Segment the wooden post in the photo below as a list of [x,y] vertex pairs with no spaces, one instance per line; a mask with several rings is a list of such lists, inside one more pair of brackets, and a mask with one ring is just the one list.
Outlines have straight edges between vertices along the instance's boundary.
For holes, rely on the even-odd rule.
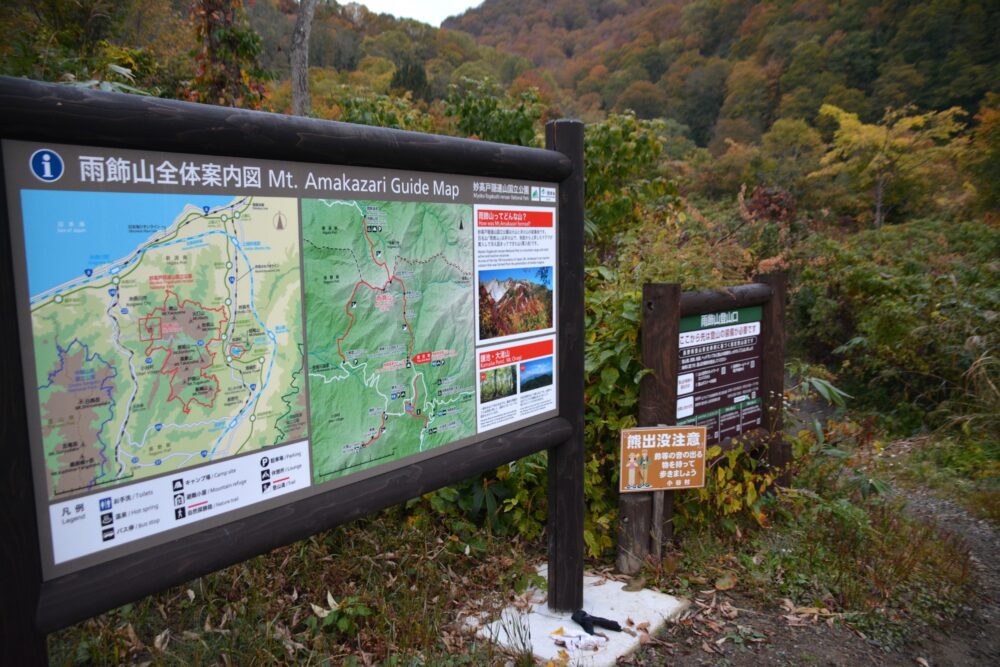
[[652,522],[653,493],[628,493],[619,495],[619,535],[616,564],[617,569],[624,574],[632,575],[637,574],[649,553],[650,539],[650,529]]
[[[5,368],[5,386],[10,390],[2,392],[3,399],[0,403],[0,442],[5,443],[0,491],[0,564],[2,587],[0,600],[0,665],[39,665],[48,663],[45,634],[37,629],[35,611],[38,606],[41,582],[41,564],[29,449],[24,444],[28,438],[27,434],[19,337],[14,289],[13,265],[7,261],[0,280],[0,308],[8,315],[0,326],[0,362]],[[11,257],[10,238],[6,224],[0,224],[0,257]],[[0,191],[0,223],[5,223],[7,216],[6,193]],[[4,182],[2,165],[0,165],[0,183]]]
[[[681,289],[680,284],[645,284],[643,288],[641,341],[643,366],[653,371],[640,381],[639,426],[673,425],[676,421],[679,322]],[[636,574],[647,556],[652,555],[657,559],[662,558],[663,548],[672,538],[672,514],[674,491],[659,491],[651,493],[637,493],[621,494],[619,500],[620,529],[617,568],[625,574]]]
[[552,611],[577,611],[583,606],[584,441],[583,386],[584,358],[584,264],[583,251],[584,229],[584,127],[581,121],[559,120],[546,124],[546,147],[569,156],[573,167],[572,173],[560,183],[558,210],[558,306],[559,412],[573,427],[572,436],[561,444],[548,450],[548,605]]
[[[640,387],[639,426],[672,425],[676,423],[677,384],[676,380],[679,370],[679,335],[681,284],[648,284],[643,286],[643,312],[642,351],[643,365],[654,372],[642,379]],[[654,492],[654,499],[651,552],[657,559],[662,558],[663,550],[673,536],[673,511],[674,491]]]
[[787,487],[791,482],[791,473],[788,467],[791,461],[791,446],[783,437],[784,344],[784,327],[787,277],[784,272],[755,276],[755,282],[768,285],[772,292],[771,297],[763,306],[762,331],[762,375],[761,380],[762,412],[762,428],[767,433],[768,463],[772,468],[783,470],[776,483]]

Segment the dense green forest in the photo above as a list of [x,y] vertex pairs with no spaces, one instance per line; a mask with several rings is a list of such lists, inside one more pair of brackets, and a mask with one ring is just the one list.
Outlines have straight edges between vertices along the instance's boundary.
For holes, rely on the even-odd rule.
[[[873,501],[886,488],[869,466],[889,441],[920,442],[906,474],[950,492],[979,516],[1000,523],[1000,39],[1000,3],[988,0],[772,0],[490,0],[437,28],[368,11],[363,5],[320,0],[312,21],[309,54],[312,116],[540,147],[544,121],[569,115],[586,120],[586,437],[586,545],[590,558],[608,557],[616,538],[618,433],[638,420],[640,289],[645,281],[670,281],[694,290],[744,282],[760,272],[787,271],[790,285],[787,357],[789,422],[804,399],[823,399],[835,408],[835,419],[807,421],[791,432],[799,491],[777,499],[765,493],[776,477],[742,448],[718,460],[705,489],[677,495],[677,531],[718,530],[736,538],[724,548],[785,557],[799,547],[835,553],[800,580],[769,581],[773,589],[874,618],[881,604],[906,618],[920,604],[896,598],[930,562],[900,568],[899,581],[868,583],[856,563],[908,550],[906,522]],[[290,113],[292,106],[290,51],[299,4],[294,0],[43,0],[0,6],[0,72],[72,85]],[[535,541],[544,531],[546,482],[541,454],[410,504],[410,525],[433,515],[463,540],[478,527]],[[858,591],[824,578],[829,571],[860,582]],[[784,543],[767,546],[757,534],[785,534]],[[899,543],[865,539],[895,531]]]

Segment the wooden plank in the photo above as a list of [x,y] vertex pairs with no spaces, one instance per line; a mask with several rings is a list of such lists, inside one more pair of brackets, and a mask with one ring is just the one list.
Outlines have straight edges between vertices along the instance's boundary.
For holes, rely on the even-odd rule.
[[791,482],[791,475],[788,467],[791,462],[791,448],[783,436],[783,400],[784,380],[785,312],[787,276],[784,272],[755,276],[756,281],[771,288],[772,298],[763,306],[762,332],[762,371],[761,384],[762,408],[762,427],[768,434],[768,462],[772,468],[784,470],[777,483],[787,487]]
[[[677,377],[679,366],[678,345],[681,291],[681,284],[647,284],[643,286],[643,320],[641,333],[643,366],[654,371],[641,380],[640,390],[639,426],[672,425],[676,423]],[[651,531],[651,551],[654,555],[663,553],[664,548],[673,538],[672,512],[674,491],[662,491],[654,494],[661,497],[654,504]]]
[[570,160],[563,154],[539,149],[398,130],[132,95],[106,92],[0,76],[0,127],[5,138],[124,148],[221,155],[239,157],[364,166],[559,182],[573,172]]
[[[639,426],[673,425],[676,420],[679,317],[680,284],[645,284],[643,288],[641,340],[643,366],[651,370],[640,382]],[[630,522],[628,526],[624,523],[620,535],[617,566],[625,574],[635,574],[647,556],[651,554],[658,559],[662,556],[665,545],[672,539],[672,519],[673,491],[657,491],[650,494],[644,493],[620,494],[619,499],[619,515]],[[645,496],[653,496],[650,508],[647,512]],[[635,521],[646,521],[645,525],[635,526]]]
[[651,493],[633,493],[622,495],[630,500],[626,503],[620,503],[619,510],[619,535],[616,568],[622,573],[632,575],[638,573],[649,552],[650,530],[653,500]]
[[[45,635],[36,630],[34,614],[40,593],[41,565],[29,449],[25,444],[28,440],[25,399],[21,389],[24,385],[20,357],[20,339],[16,317],[6,316],[0,324],[0,362],[5,370],[0,397],[0,442],[5,443],[0,488],[0,579],[2,586],[0,603],[0,665],[34,665],[47,663]],[[1,270],[0,289],[0,309],[7,314],[17,313],[12,262],[7,261]],[[10,258],[11,254],[6,191],[0,187],[0,257]],[[3,167],[0,163],[0,183],[3,183]]]
[[640,388],[639,426],[673,425],[676,420],[677,385],[676,380],[679,365],[678,350],[679,323],[678,310],[681,299],[681,286],[677,284],[645,284],[643,288],[643,315],[641,332],[642,362],[644,367],[653,371],[641,379]]
[[584,127],[582,122],[560,120],[546,124],[546,147],[567,156],[573,166],[572,174],[560,183],[558,211],[558,315],[559,413],[572,427],[572,434],[548,452],[548,605],[553,611],[577,611],[583,605],[584,449],[583,377],[584,367],[584,256]]
[[43,586],[38,616],[41,628],[47,632],[71,624],[152,593],[245,560],[278,547],[497,467],[502,464],[534,453],[571,437],[573,429],[567,419],[555,418],[496,438],[463,447],[456,456],[431,458],[357,483],[342,487],[181,539],[47,582]]
[[652,505],[650,533],[650,553],[658,563],[663,557],[665,543],[664,536],[665,520],[665,496],[673,497],[673,491],[658,491],[652,493]]
[[765,304],[771,297],[770,284],[747,284],[715,290],[709,290],[683,293],[680,298],[680,312],[681,316],[706,314],[734,308],[740,308]]

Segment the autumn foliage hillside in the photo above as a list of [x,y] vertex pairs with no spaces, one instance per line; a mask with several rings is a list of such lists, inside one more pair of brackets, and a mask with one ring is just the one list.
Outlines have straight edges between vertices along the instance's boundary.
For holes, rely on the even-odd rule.
[[834,104],[870,121],[881,116],[885,108],[913,104],[924,110],[942,110],[956,105],[974,114],[984,94],[1000,82],[1000,4],[978,0],[920,2],[903,0],[847,0],[835,3],[812,0],[758,2],[735,0],[486,0],[482,6],[445,22],[444,27],[472,34],[482,44],[526,57],[556,80],[568,110],[585,114],[630,108],[643,118],[664,116],[685,125],[698,145],[715,144],[716,153],[724,150],[726,138],[745,143],[755,141],[779,118],[816,121],[822,104]]

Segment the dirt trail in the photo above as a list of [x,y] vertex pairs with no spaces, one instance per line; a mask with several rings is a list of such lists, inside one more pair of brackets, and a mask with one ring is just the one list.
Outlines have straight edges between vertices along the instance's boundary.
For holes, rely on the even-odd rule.
[[1000,532],[987,521],[977,519],[955,503],[932,495],[927,490],[912,490],[905,493],[908,509],[912,515],[928,521],[935,521],[944,529],[961,537],[968,547],[973,564],[977,572],[979,599],[970,600],[971,611],[948,627],[932,633],[914,645],[913,649],[923,649],[931,665],[1000,665],[1000,632],[996,629],[1000,618]]
[[[918,519],[934,523],[958,537],[967,545],[976,575],[978,593],[953,622],[914,638],[900,649],[888,652],[842,625],[821,622],[800,626],[790,625],[778,603],[768,608],[738,594],[717,594],[699,598],[695,606],[714,605],[711,611],[692,623],[671,626],[661,645],[650,646],[619,664],[648,666],[661,665],[703,665],[739,667],[817,665],[848,667],[859,665],[901,666],[1000,665],[1000,531],[987,521],[977,519],[956,503],[934,495],[929,490],[908,488],[898,491],[906,503],[906,511]],[[789,431],[808,427],[814,419],[825,421],[833,411],[829,406],[816,401],[799,412],[788,426]],[[704,632],[704,617],[726,626],[722,632]],[[726,604],[736,611],[736,616],[729,619],[715,611]]]
[[[928,521],[935,521],[943,528],[961,537],[967,545],[977,574],[980,596],[968,602],[968,609],[949,625],[930,632],[891,652],[887,652],[844,626],[819,622],[793,627],[785,617],[786,611],[776,607],[763,609],[757,602],[741,596],[721,593],[699,598],[696,604],[713,605],[713,610],[694,622],[671,626],[661,644],[648,647],[619,664],[648,667],[665,665],[735,667],[818,665],[836,667],[852,667],[858,665],[898,666],[1000,665],[1000,633],[997,628],[1000,617],[1000,532],[988,523],[975,518],[962,508],[922,490],[905,492],[909,513]],[[704,618],[726,626],[722,632],[712,633]],[[731,619],[716,609],[728,610]]]

